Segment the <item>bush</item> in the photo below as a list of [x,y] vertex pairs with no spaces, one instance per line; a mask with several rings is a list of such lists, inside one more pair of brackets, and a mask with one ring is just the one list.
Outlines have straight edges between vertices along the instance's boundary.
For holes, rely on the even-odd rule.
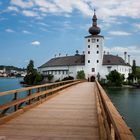
[[85,79],[85,74],[83,70],[77,72],[77,77],[76,75],[77,79]]
[[112,71],[106,76],[107,80],[107,84],[111,86],[122,86],[122,84],[124,80],[125,79],[123,74],[121,74],[115,70]]
[[74,80],[74,77],[70,76],[63,78],[62,81],[73,80]]
[[52,78],[53,80],[54,75],[50,74],[49,74],[46,76],[49,82],[51,82]]
[[54,82],[60,82],[60,79],[59,79]]

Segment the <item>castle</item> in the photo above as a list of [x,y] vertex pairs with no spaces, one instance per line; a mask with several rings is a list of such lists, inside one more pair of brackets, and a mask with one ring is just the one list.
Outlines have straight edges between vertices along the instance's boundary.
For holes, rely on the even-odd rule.
[[128,76],[128,75],[132,70],[130,63],[130,58],[128,55],[128,62],[126,59],[126,52],[124,52],[124,59],[120,58],[122,57],[112,55],[110,54],[105,54],[103,50],[104,44],[104,36],[100,35],[100,33],[101,29],[97,26],[97,19],[95,11],[92,20],[93,21],[92,25],[89,29],[89,31],[90,35],[86,36],[85,39],[86,43],[85,50],[85,54],[80,55],[78,52],[73,56],[56,57],[49,60],[49,61],[42,65],[38,68],[41,74],[46,75],[50,74],[54,75],[54,81],[63,79],[64,77],[71,76],[75,78],[76,78],[77,72],[81,70],[83,70],[85,73],[86,79],[91,80],[91,78],[96,77],[94,78],[98,77],[104,79],[106,79],[106,75],[107,75],[111,72],[109,71],[115,70],[122,74],[124,74],[125,80]]

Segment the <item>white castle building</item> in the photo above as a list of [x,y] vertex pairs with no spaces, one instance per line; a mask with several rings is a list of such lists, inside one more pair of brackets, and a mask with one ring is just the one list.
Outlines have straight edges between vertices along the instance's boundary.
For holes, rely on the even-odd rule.
[[115,70],[122,74],[124,74],[125,78],[127,78],[129,73],[130,73],[132,68],[131,69],[130,61],[130,57],[128,54],[128,61],[126,61],[126,51],[124,54],[124,59],[120,58],[122,57],[112,55],[110,54],[105,54],[103,50],[104,44],[104,36],[100,35],[100,29],[97,25],[97,18],[95,13],[94,11],[93,20],[92,18],[93,24],[92,22],[92,27],[89,28],[89,31],[90,35],[85,37],[86,44],[85,49],[85,54],[80,55],[78,52],[73,56],[67,56],[61,57],[61,56],[50,59],[50,60],[38,68],[41,74],[42,73],[44,75],[50,74],[54,75],[54,81],[63,79],[64,77],[71,76],[75,78],[76,78],[77,72],[81,70],[84,70],[86,77],[86,79],[90,79],[89,80],[94,77],[98,77],[98,76],[103,79],[106,79],[106,75],[108,75],[110,71]]

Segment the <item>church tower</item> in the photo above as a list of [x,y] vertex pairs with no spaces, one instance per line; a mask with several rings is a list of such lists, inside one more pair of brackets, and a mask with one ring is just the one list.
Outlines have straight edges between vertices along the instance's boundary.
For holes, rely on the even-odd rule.
[[86,77],[87,79],[91,79],[91,77],[95,77],[96,78],[101,75],[102,66],[103,58],[103,51],[104,41],[104,37],[100,35],[99,35],[101,30],[97,25],[97,19],[96,14],[94,9],[94,14],[92,20],[93,21],[92,25],[89,29],[89,31],[90,35],[85,37],[86,41],[85,59],[85,69]]

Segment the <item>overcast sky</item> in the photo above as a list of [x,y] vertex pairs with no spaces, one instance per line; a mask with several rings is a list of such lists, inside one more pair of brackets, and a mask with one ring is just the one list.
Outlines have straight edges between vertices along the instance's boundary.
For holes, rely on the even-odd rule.
[[127,51],[131,56],[131,60],[136,59],[137,65],[140,65],[140,0],[0,0],[0,61],[0,65],[12,65],[20,67],[26,67],[30,59],[34,60],[36,68],[41,65],[51,58],[61,53],[61,56],[67,55],[74,55],[76,50],[79,50],[79,54],[83,52],[85,48],[85,41],[84,37],[89,35],[88,30],[92,23],[92,18],[94,9],[96,9],[96,14],[98,18],[98,24],[101,29],[101,33],[105,38],[105,44],[104,49],[105,51],[115,55],[123,56],[124,51]]

